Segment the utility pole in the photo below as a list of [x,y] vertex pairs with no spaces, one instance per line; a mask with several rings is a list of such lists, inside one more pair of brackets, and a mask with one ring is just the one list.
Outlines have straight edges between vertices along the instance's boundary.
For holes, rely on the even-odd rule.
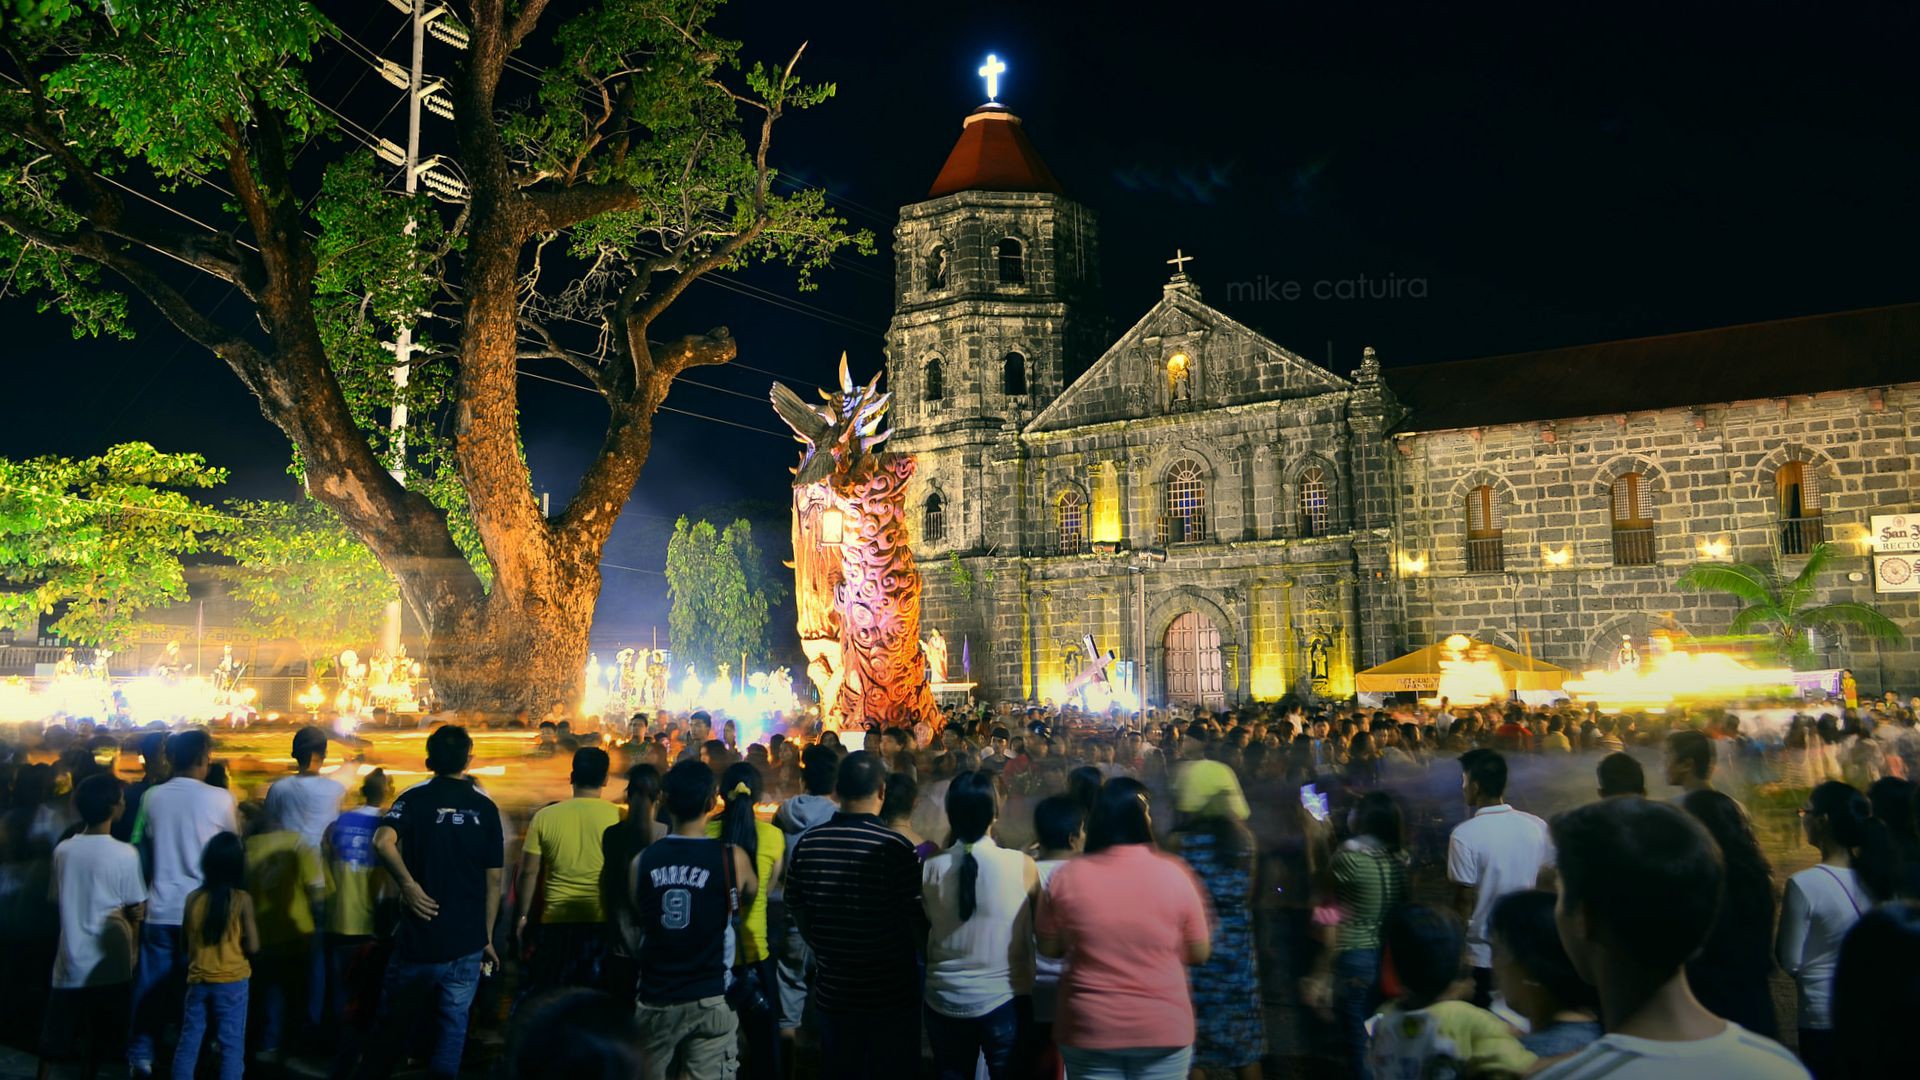
[[[417,195],[425,37],[426,33],[425,0],[412,0],[412,45],[408,100],[408,129],[403,176],[404,191],[410,201]],[[410,378],[410,357],[412,349],[411,312],[397,332],[393,373],[395,393],[390,415],[392,465],[390,471],[395,480],[404,484],[406,477],[406,428],[408,412],[404,397]],[[396,599],[386,605],[382,647],[388,655],[396,654],[400,643],[402,614],[400,602]],[[412,236],[417,226],[410,214],[405,227],[406,235]]]

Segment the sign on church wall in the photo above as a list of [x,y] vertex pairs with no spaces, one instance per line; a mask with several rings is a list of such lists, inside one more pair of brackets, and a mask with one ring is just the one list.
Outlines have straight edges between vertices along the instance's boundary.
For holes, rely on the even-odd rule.
[[1882,593],[1920,593],[1920,515],[1875,515],[1870,518],[1870,539],[1874,552],[1873,560],[1876,591]]

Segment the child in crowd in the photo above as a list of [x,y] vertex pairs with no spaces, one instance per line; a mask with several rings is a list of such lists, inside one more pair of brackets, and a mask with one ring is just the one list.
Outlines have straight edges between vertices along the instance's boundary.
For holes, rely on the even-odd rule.
[[[1039,847],[1034,855],[1043,892],[1056,872],[1084,849],[1086,834],[1086,810],[1080,802],[1066,795],[1052,795],[1039,801],[1034,808],[1034,825]],[[1033,1027],[1030,1040],[1036,1060],[1033,1076],[1058,1076],[1061,1068],[1059,1052],[1053,1041],[1053,1026],[1056,1013],[1059,983],[1066,963],[1063,959],[1036,955],[1032,1010]]]
[[1391,913],[1383,925],[1383,985],[1394,998],[1376,1018],[1367,1060],[1374,1080],[1441,1080],[1465,1076],[1524,1075],[1534,1064],[1537,1056],[1523,1047],[1513,1029],[1495,1015],[1462,999],[1472,992],[1471,980],[1461,978],[1465,941],[1462,925],[1447,913],[1426,905],[1406,905]]
[[111,835],[124,810],[123,784],[109,773],[87,776],[75,790],[73,803],[85,830],[59,844],[53,852],[51,887],[60,915],[58,945],[41,1044],[40,1078],[47,1078],[50,1062],[70,1056],[84,1058],[86,1078],[95,1076],[100,1059],[115,1052],[124,1040],[137,947],[138,925],[144,914],[147,892],[136,849]]
[[173,1061],[173,1080],[193,1080],[202,1040],[211,1025],[221,1063],[220,1080],[239,1080],[245,1072],[245,1042],[250,966],[248,957],[261,947],[252,901],[246,889],[246,853],[241,839],[232,832],[221,832],[208,841],[202,857],[202,886],[189,894],[184,908],[183,940],[188,956],[187,989],[179,1042]]
[[1541,1058],[1554,1057],[1580,1049],[1602,1036],[1594,991],[1579,976],[1560,941],[1554,920],[1555,892],[1535,889],[1512,893],[1496,901],[1489,924],[1493,947],[1493,980],[1505,1003],[1527,1020],[1531,1030],[1520,1041],[1525,1048]]

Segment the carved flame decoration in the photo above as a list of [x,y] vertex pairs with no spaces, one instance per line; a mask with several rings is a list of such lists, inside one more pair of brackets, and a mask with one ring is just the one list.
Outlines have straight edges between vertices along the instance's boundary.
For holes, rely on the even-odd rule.
[[829,728],[858,728],[875,721],[885,726],[910,726],[921,719],[938,724],[925,655],[919,641],[921,582],[909,545],[905,510],[906,488],[914,467],[912,458],[878,450],[892,432],[882,429],[891,395],[878,392],[880,374],[863,387],[852,382],[845,354],[841,355],[838,393],[820,392],[826,404],[815,407],[777,381],[770,394],[774,409],[805,449],[794,472],[793,546],[799,633]]

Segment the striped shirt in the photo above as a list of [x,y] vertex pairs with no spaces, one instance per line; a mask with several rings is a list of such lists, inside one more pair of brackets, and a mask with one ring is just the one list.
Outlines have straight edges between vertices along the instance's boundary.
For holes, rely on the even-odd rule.
[[824,1011],[836,1013],[876,1009],[918,1008],[920,993],[915,957],[925,945],[927,925],[922,903],[921,869],[912,845],[904,836],[885,827],[875,815],[836,812],[832,818],[805,831],[796,842],[786,877],[786,904],[816,957],[815,1002]]
[[1681,1042],[1659,1041],[1617,1034],[1605,1035],[1579,1052],[1533,1074],[1533,1080],[1659,1080],[1681,1077],[1691,1080],[1806,1080],[1810,1074],[1788,1050],[1729,1021],[1723,1032],[1711,1038]]
[[1380,929],[1387,912],[1409,897],[1408,871],[1403,857],[1386,850],[1377,839],[1365,835],[1348,840],[1332,858],[1331,869],[1341,919],[1336,932],[1336,948],[1341,951],[1378,949],[1381,945]]

